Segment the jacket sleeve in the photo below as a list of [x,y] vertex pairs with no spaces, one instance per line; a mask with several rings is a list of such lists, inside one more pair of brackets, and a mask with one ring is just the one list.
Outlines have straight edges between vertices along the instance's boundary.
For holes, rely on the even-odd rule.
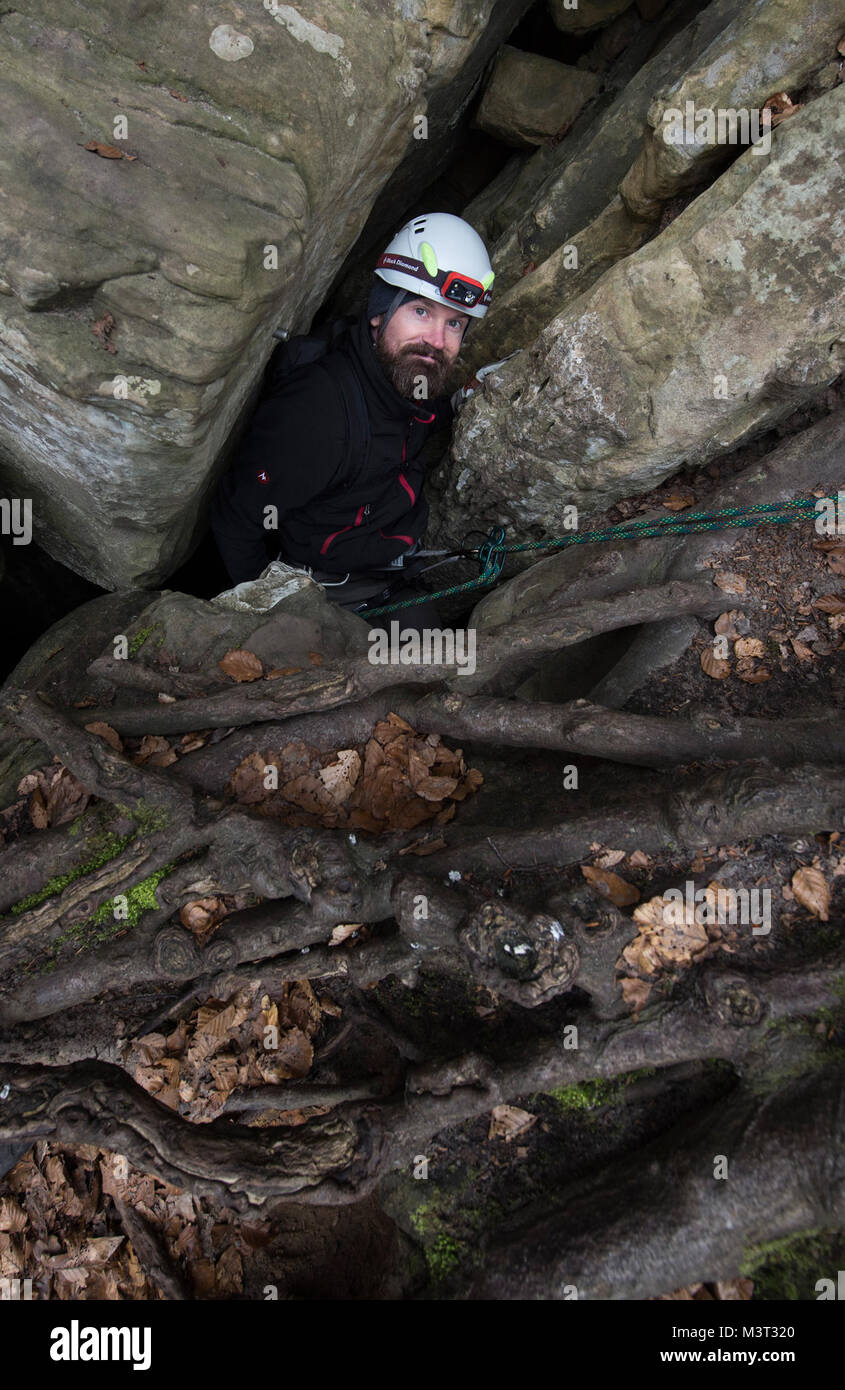
[[341,469],[345,455],[345,427],[340,402],[327,396],[324,374],[289,384],[282,392],[260,404],[234,455],[233,463],[219,487],[211,509],[211,527],[220,554],[234,585],[258,577],[279,547],[278,532],[265,524],[268,505],[276,507],[279,523],[285,513],[305,505],[328,487]]

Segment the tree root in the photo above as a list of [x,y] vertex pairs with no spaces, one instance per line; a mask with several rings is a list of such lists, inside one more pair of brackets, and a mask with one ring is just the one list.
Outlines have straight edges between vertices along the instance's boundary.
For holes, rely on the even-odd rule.
[[[468,1296],[483,1299],[646,1299],[701,1281],[732,1279],[746,1272],[763,1233],[767,1242],[811,1231],[841,1229],[845,1220],[845,1182],[839,1157],[845,1144],[845,1070],[840,1066],[800,1080],[764,1098],[742,1091],[692,1121],[688,1120],[650,1145],[559,1194],[563,1208],[491,1247]],[[721,1182],[716,1172],[718,1158],[724,1159]]]

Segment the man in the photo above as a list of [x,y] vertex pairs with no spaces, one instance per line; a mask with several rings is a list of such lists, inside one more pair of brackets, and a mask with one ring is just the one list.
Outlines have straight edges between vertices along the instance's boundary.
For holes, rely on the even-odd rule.
[[[470,321],[486,315],[494,275],[483,241],[468,223],[449,213],[416,216],[399,231],[378,261],[366,309],[322,358],[285,375],[279,390],[259,406],[230,471],[220,487],[212,513],[212,528],[222,557],[234,584],[257,577],[276,552],[287,563],[305,570],[326,588],[327,597],[353,609],[423,593],[406,585],[398,591],[391,580],[411,578],[426,562],[410,559],[420,548],[428,517],[421,452],[429,431],[448,423],[471,388],[443,394]],[[348,409],[337,379],[351,366],[368,415],[370,443],[365,465],[357,472],[352,466]],[[402,610],[405,626],[439,625],[431,604]],[[278,519],[278,530],[267,529],[267,516]]]

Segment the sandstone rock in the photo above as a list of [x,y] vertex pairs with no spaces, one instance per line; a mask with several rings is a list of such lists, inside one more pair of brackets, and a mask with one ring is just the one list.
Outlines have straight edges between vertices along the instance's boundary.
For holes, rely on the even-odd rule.
[[475,119],[476,126],[507,143],[520,146],[541,144],[571,125],[580,110],[599,88],[600,82],[595,75],[542,56],[502,45]]
[[469,520],[477,527],[505,521],[519,531],[533,525],[558,535],[565,504],[576,502],[586,512],[651,486],[683,464],[697,465],[726,451],[780,419],[841,371],[842,210],[845,174],[835,155],[845,133],[845,93],[841,85],[777,127],[768,159],[747,151],[657,238],[615,266],[540,334],[537,342],[490,375],[462,410],[440,482],[448,504],[440,515],[438,539],[457,540]]
[[[204,522],[203,511],[221,455],[272,347],[271,329],[281,321],[293,332],[305,329],[382,188],[412,147],[414,122],[433,96],[449,107],[449,84],[460,79],[463,102],[476,77],[466,69],[492,15],[499,25],[516,22],[525,0],[487,0],[473,7],[440,0],[380,9],[376,43],[371,11],[342,0],[327,0],[312,19],[274,0],[250,6],[206,0],[184,8],[153,0],[31,0],[23,11],[7,10],[0,18],[0,103],[3,125],[4,197],[0,203],[0,465],[11,494],[33,498],[36,538],[54,557],[105,587],[156,583],[184,558]],[[92,142],[125,150],[126,159],[103,158],[84,147]]]
[[629,7],[631,0],[548,0],[549,12],[554,23],[559,29],[567,33],[579,34],[584,33],[607,23]]
[[761,156],[767,146],[767,134],[759,113],[766,100],[776,92],[799,93],[817,71],[828,65],[845,22],[841,0],[813,0],[809,12],[803,0],[769,0],[765,6],[745,5],[732,23],[710,44],[693,68],[669,88],[663,87],[648,111],[648,131],[640,153],[619,188],[632,215],[645,218],[658,215],[663,201],[700,184],[712,169],[725,163],[736,151],[737,145],[757,140]]
[[[816,0],[816,24],[806,27],[794,25],[794,0],[779,0],[762,8],[750,4],[705,48],[693,69],[668,86],[648,111],[648,126],[638,154],[620,185],[622,204],[617,196],[585,226],[540,260],[536,269],[508,285],[508,270],[500,265],[498,249],[493,258],[497,273],[497,294],[485,320],[468,339],[461,363],[467,374],[486,361],[497,360],[531,338],[553,314],[562,312],[579,293],[583,293],[613,262],[637,249],[655,228],[665,201],[701,186],[717,168],[736,155],[736,144],[667,143],[663,133],[677,134],[676,126],[663,119],[669,113],[686,112],[688,103],[700,111],[759,110],[775,86],[798,92],[826,66],[826,58],[835,48],[835,36],[842,24],[840,0]],[[745,126],[753,140],[762,135],[759,156],[769,147],[753,118]],[[599,129],[613,131],[616,117],[610,112]],[[544,230],[548,223],[549,208],[541,216]],[[720,129],[713,115],[714,134]]]
[[494,299],[488,313],[469,338],[461,353],[461,362],[468,378],[477,367],[503,358],[540,333],[551,317],[563,311],[567,305],[587,289],[618,260],[638,249],[654,229],[654,221],[634,218],[618,195],[590,224],[546,258],[540,265]]
[[619,184],[639,151],[648,110],[657,91],[681,78],[704,49],[730,23],[736,12],[737,0],[714,0],[697,15],[695,4],[689,6],[690,22],[639,69],[607,108],[600,110],[557,145],[543,147],[525,161],[487,225],[487,235],[496,240],[490,248],[498,295],[518,281],[528,262],[538,264],[597,217],[617,194]]

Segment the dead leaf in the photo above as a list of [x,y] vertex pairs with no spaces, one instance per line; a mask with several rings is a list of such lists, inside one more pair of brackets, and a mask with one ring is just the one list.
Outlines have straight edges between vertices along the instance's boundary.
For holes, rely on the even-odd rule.
[[812,606],[827,614],[836,615],[845,613],[845,596],[837,594],[832,593],[823,595],[816,599],[812,600]]
[[746,592],[747,582],[743,576],[732,572],[717,572],[714,576],[714,584],[723,591],[732,594],[742,594]]
[[227,914],[227,909],[221,899],[217,897],[210,897],[195,900],[184,905],[179,914],[182,925],[187,929],[195,934],[200,935],[207,932]]
[[804,642],[800,641],[796,638],[790,638],[790,643],[797,658],[802,661],[810,661],[814,660],[814,656],[810,648]]
[[610,850],[598,856],[594,862],[594,867],[604,869],[612,868],[626,857],[626,852],[623,850]]
[[741,637],[735,643],[734,648],[734,652],[737,657],[761,657],[765,656],[765,647],[763,643],[759,638],[749,637]]
[[29,813],[33,826],[37,829],[45,829],[49,824],[49,819],[47,813],[45,800],[41,790],[37,788],[33,793],[30,799],[29,806]]
[[314,652],[309,652],[308,655],[312,664],[316,666],[322,665],[324,658],[320,653]]
[[815,917],[822,921],[829,921],[828,911],[831,898],[830,888],[821,870],[813,866],[800,868],[792,877],[791,887],[797,901]]
[[288,666],[283,668],[273,668],[266,673],[265,680],[277,679],[288,675],[300,673],[302,668],[298,666]]
[[361,773],[362,763],[360,756],[354,748],[339,751],[337,761],[322,769],[319,775],[329,793],[339,805],[343,805],[349,798]]
[[772,110],[771,127],[775,128],[784,119],[801,109],[801,104],[794,104],[786,92],[778,92],[764,102],[762,110]]
[[750,658],[745,658],[738,663],[736,673],[739,679],[747,683],[761,683],[771,679],[772,673],[766,666],[756,666]]
[[693,505],[695,501],[695,496],[691,493],[682,493],[671,495],[662,502],[662,506],[673,512],[678,512],[686,509]]
[[132,760],[136,765],[141,766],[156,754],[170,751],[170,745],[167,739],[158,735],[144,735],[138,750]]
[[123,744],[120,736],[114,728],[102,721],[96,721],[84,726],[87,731],[102,738],[113,748],[119,752],[123,752]]
[[362,923],[347,923],[343,924],[337,924],[334,928],[328,943],[329,947],[335,947],[352,936],[360,930],[364,924]]
[[716,657],[712,647],[707,646],[703,649],[700,656],[700,665],[705,674],[714,679],[721,680],[730,676],[731,668],[729,661]]
[[619,907],[626,906],[639,901],[640,893],[638,889],[611,871],[599,869],[589,865],[580,865],[582,874],[587,881],[596,887],[601,894]]
[[714,627],[716,633],[727,637],[731,640],[738,639],[741,635],[737,626],[737,621],[745,616],[742,610],[729,610],[719,615],[715,622]]
[[501,1138],[509,1142],[527,1132],[537,1121],[538,1116],[517,1107],[502,1104],[494,1107],[491,1113],[491,1120],[488,1132],[488,1139]]
[[259,658],[253,653],[245,649],[233,649],[226,653],[218,664],[225,674],[237,682],[247,682],[261,678],[263,674],[263,665]]
[[652,991],[652,986],[645,981],[637,978],[623,978],[620,982],[620,988],[624,1002],[632,1007],[635,1017],[645,1005]]
[[113,145],[107,145],[93,140],[88,142],[84,146],[85,150],[95,153],[103,158],[110,159],[123,159],[125,151]]

